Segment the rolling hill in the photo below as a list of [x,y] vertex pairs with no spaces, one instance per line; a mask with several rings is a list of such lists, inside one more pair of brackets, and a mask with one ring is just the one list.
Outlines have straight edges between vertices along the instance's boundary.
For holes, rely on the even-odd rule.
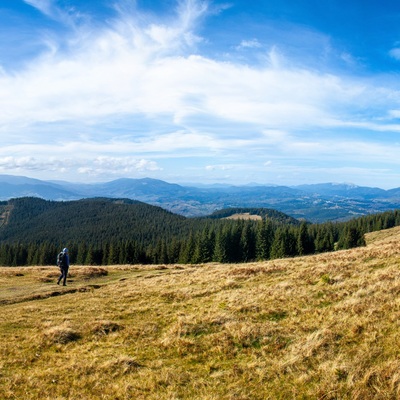
[[265,209],[239,209],[221,210],[211,215],[207,218],[188,218],[142,202],[128,199],[92,198],[73,201],[50,201],[32,197],[27,197],[0,202],[0,242],[16,243],[40,243],[46,241],[54,243],[61,243],[85,241],[89,243],[114,242],[122,242],[128,240],[136,240],[146,245],[154,243],[161,239],[170,239],[174,237],[187,237],[191,231],[197,231],[203,228],[209,219],[222,219],[236,212],[248,213],[258,215],[281,224],[299,225],[299,221],[275,210]]
[[14,199],[0,204],[0,214],[7,214],[3,219],[8,221],[0,229],[0,241],[6,242],[39,243],[46,241],[56,243],[78,242],[84,240],[94,243],[105,241],[123,241],[130,238],[142,241],[142,238],[146,244],[153,242],[164,235],[168,237],[178,233],[188,232],[190,228],[186,218],[167,211],[159,207],[153,206],[137,201],[126,199],[105,199],[99,198],[60,202],[45,200],[31,197]]
[[320,399],[365,400],[396,399],[400,397],[400,367],[398,343],[400,338],[400,269],[400,227],[366,235],[367,247],[311,256],[236,265],[220,264],[193,265],[113,266],[106,268],[72,266],[69,286],[60,289],[55,283],[57,271],[52,267],[0,268],[0,352],[1,356],[0,399],[82,398],[167,400],[172,398],[187,399]]

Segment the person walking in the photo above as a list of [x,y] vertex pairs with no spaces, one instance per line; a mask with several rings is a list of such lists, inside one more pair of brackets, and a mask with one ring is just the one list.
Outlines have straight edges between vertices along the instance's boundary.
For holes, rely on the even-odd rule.
[[60,269],[60,273],[61,273],[58,279],[57,284],[59,285],[62,280],[63,282],[63,286],[66,286],[66,281],[70,264],[69,263],[69,259],[68,250],[69,249],[65,248],[58,254],[57,259],[57,264]]

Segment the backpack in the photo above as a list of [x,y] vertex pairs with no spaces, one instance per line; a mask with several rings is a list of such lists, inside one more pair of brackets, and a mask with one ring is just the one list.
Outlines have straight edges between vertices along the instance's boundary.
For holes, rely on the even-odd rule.
[[60,268],[64,267],[65,261],[65,254],[64,252],[60,252],[57,257],[57,264]]

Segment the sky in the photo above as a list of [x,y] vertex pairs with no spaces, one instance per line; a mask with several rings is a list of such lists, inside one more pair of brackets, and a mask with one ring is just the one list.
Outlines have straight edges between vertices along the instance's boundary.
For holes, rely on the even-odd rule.
[[0,174],[21,175],[39,179],[89,183],[125,178],[154,178],[173,183],[208,183],[293,185],[331,182],[390,188],[400,187],[400,2],[390,0],[108,0],[0,0]]

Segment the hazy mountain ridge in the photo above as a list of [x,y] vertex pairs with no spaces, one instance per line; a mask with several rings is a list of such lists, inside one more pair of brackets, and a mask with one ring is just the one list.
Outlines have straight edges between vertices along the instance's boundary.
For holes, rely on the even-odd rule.
[[[342,197],[349,197],[362,199],[375,198],[389,198],[391,195],[390,191],[386,191],[386,190],[375,187],[362,187],[351,184],[320,183],[322,184],[302,185],[296,186],[296,188],[305,191],[305,192],[316,193],[323,195]],[[399,190],[397,189],[393,189],[394,191]]]
[[209,215],[216,210],[233,207],[263,207],[276,209],[296,218],[302,218],[315,222],[320,222],[330,220],[343,220],[360,215],[400,208],[400,188],[386,190],[374,187],[362,187],[350,184],[323,183],[319,184],[292,186],[262,186],[258,185],[205,187],[184,186],[150,178],[138,179],[125,178],[103,183],[84,184],[65,182],[53,182],[17,176],[0,175],[0,200],[7,200],[11,198],[32,196],[50,200],[61,201],[95,197],[126,198],[137,200],[153,205],[159,206],[175,213],[187,216],[196,216]]

